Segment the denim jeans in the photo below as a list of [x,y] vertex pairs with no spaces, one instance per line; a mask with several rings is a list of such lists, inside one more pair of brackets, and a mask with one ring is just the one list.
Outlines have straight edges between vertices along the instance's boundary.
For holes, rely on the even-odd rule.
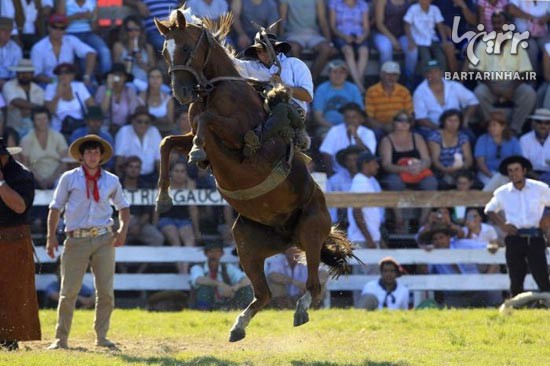
[[[97,52],[98,60],[98,64],[102,75],[110,71],[112,67],[111,54],[110,50],[102,38],[98,35],[94,33],[90,32],[83,32],[79,33],[74,33],[72,34],[91,47]],[[85,71],[85,59],[81,61],[82,70]]]
[[[408,48],[408,42],[407,37],[404,35],[398,38],[398,40],[405,55],[405,75],[408,82],[413,80],[415,74],[418,57],[418,47],[411,51]],[[375,31],[373,38],[375,46],[380,54],[380,63],[382,64],[387,61],[393,60],[393,47],[389,38],[385,35]]]

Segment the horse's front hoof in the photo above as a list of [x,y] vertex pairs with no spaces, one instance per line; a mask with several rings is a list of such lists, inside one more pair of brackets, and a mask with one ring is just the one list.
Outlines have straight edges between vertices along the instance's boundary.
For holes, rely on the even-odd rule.
[[189,164],[198,163],[207,160],[207,156],[205,151],[202,149],[197,147],[193,147],[193,148],[189,153],[188,158],[188,162]]
[[229,340],[231,342],[236,342],[241,340],[245,338],[245,330],[240,328],[236,328],[236,329],[231,330]]
[[294,315],[294,326],[296,327],[304,324],[308,322],[309,320],[309,316],[307,312],[307,311],[297,309]]
[[161,197],[157,198],[156,205],[156,209],[159,214],[165,213],[169,211],[173,206],[173,204],[172,199],[168,196],[167,198],[163,197]]

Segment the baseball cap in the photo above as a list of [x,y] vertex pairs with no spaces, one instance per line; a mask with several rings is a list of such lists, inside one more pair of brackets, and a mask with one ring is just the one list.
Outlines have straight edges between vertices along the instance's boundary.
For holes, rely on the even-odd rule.
[[328,65],[329,72],[330,71],[334,69],[342,68],[348,70],[348,67],[345,61],[340,59],[334,59],[336,60],[332,60]]
[[399,64],[393,61],[387,61],[382,65],[381,70],[382,71],[386,73],[399,74],[401,73]]

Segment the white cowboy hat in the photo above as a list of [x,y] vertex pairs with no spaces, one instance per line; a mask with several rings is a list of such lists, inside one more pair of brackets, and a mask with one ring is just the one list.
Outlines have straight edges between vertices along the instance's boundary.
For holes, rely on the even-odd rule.
[[10,71],[19,72],[34,72],[35,70],[34,65],[33,65],[31,60],[29,59],[21,59],[17,65],[9,67]]
[[540,108],[535,110],[534,114],[529,116],[530,119],[537,120],[546,121],[550,121],[550,109],[546,108]]

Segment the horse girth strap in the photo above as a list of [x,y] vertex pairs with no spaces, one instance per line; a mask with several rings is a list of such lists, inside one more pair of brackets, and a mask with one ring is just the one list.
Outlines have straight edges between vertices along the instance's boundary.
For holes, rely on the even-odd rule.
[[268,177],[256,186],[250,188],[232,191],[224,189],[219,184],[217,187],[221,194],[229,198],[239,200],[250,200],[261,196],[273,190],[287,178],[290,173],[290,168],[284,159],[281,159],[272,170]]

